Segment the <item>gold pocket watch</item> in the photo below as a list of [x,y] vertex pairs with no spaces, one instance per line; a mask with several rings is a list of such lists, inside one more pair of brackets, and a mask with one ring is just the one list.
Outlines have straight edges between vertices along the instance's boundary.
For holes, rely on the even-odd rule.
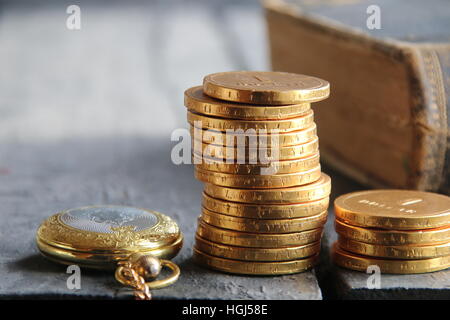
[[[137,299],[151,299],[150,290],[165,287],[175,282],[181,273],[178,266],[169,260],[177,254],[182,247],[183,236],[176,222],[169,217],[157,212],[138,208],[119,206],[92,206],[63,211],[52,216],[45,220],[38,229],[36,237],[37,245],[41,253],[50,260],[67,265],[75,264],[84,267],[100,269],[115,269],[115,278],[122,284],[133,288]],[[155,280],[164,266],[171,270],[170,276],[160,280]]]

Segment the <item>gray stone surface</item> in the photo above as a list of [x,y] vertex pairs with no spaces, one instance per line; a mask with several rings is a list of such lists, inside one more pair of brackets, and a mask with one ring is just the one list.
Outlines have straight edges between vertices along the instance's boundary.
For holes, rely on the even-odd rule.
[[[173,166],[170,157],[171,146],[170,135],[174,129],[186,126],[183,92],[187,87],[199,84],[206,73],[242,68],[266,69],[265,44],[263,18],[256,2],[238,6],[238,1],[226,5],[218,0],[195,3],[190,1],[124,2],[81,2],[82,26],[81,31],[68,31],[65,25],[67,3],[56,1],[48,5],[3,2],[0,29],[0,183],[0,298],[127,298],[130,293],[116,283],[112,273],[82,270],[81,290],[75,291],[67,289],[66,267],[48,261],[39,255],[34,240],[36,230],[43,219],[60,210],[94,204],[122,204],[148,208],[166,213],[178,221],[186,239],[184,247],[175,260],[182,269],[182,276],[174,286],[153,292],[156,299],[322,299],[314,272],[278,277],[254,277],[236,276],[210,271],[194,265],[191,260],[191,250],[201,198],[201,184],[194,179],[190,165]],[[238,22],[248,31],[239,34]]]
[[[317,270],[320,285],[325,299],[444,299],[446,300],[450,299],[450,269],[442,271],[424,274],[410,275],[403,275],[381,274],[381,289],[368,289],[367,281],[371,274],[349,270],[336,266],[330,260],[330,250],[331,246],[337,239],[337,235],[334,229],[334,216],[332,205],[329,210],[329,219],[327,223],[326,230],[322,245],[322,262]],[[333,189],[332,198],[344,193],[360,190],[363,188],[335,172],[324,167],[324,171],[328,171],[333,176]]]
[[4,145],[0,147],[1,161],[5,173],[0,178],[0,201],[2,205],[2,214],[0,252],[0,297],[7,298],[36,296],[43,297],[62,297],[103,298],[126,297],[126,293],[109,272],[82,270],[81,290],[75,291],[68,290],[66,284],[67,278],[66,267],[48,261],[39,255],[34,242],[35,231],[41,221],[53,213],[63,209],[93,204],[119,204],[150,208],[169,214],[178,221],[187,239],[181,253],[175,259],[182,269],[182,275],[179,281],[171,287],[153,292],[156,299],[319,299],[321,295],[315,276],[310,272],[292,276],[272,277],[249,277],[228,275],[207,270],[193,264],[191,260],[191,250],[200,204],[201,184],[193,178],[192,168],[186,165],[176,166],[171,163],[169,139],[152,139],[148,137],[111,137],[103,139],[70,140],[59,143],[43,144]]

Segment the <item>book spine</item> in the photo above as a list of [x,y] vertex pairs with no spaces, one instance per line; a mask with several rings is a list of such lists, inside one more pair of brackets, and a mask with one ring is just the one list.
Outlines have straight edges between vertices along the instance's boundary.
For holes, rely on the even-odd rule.
[[414,124],[414,149],[412,159],[412,166],[413,170],[410,177],[409,186],[420,190],[439,191],[449,194],[450,174],[449,122],[450,94],[450,46],[446,45],[413,44],[409,46],[412,54],[411,59],[412,70],[411,75],[412,99],[412,117]]
[[[264,0],[268,22],[274,23],[276,17],[283,15],[285,19],[293,18],[300,27],[307,27],[327,33],[332,33],[336,41],[357,41],[360,45],[395,58],[409,69],[410,104],[413,135],[412,140],[413,150],[405,166],[408,178],[406,183],[395,187],[432,191],[437,191],[450,195],[450,45],[446,43],[442,44],[428,43],[414,43],[389,39],[379,39],[350,28],[343,28],[328,21],[302,15],[300,7],[290,5],[283,1],[275,0]],[[370,176],[351,167],[348,162],[328,154],[325,158],[341,171],[362,183],[377,187],[383,186],[383,182],[375,181],[376,177]],[[278,62],[272,57],[273,66]]]
[[450,44],[436,49],[437,56],[440,62],[442,73],[442,77],[444,86],[446,109],[446,122],[447,128],[445,140],[446,144],[446,149],[444,166],[442,184],[441,182],[440,191],[450,196]]

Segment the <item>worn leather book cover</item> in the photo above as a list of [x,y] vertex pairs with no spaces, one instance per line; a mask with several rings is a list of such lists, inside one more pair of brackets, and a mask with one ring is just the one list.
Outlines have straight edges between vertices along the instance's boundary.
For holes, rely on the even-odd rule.
[[[364,184],[375,187],[406,188],[450,193],[450,145],[449,141],[450,73],[450,4],[444,0],[402,0],[348,1],[269,0],[264,1],[269,37],[273,70],[301,73],[319,77],[331,81],[331,98],[313,105],[319,135],[322,160]],[[374,18],[379,18],[374,25]]]

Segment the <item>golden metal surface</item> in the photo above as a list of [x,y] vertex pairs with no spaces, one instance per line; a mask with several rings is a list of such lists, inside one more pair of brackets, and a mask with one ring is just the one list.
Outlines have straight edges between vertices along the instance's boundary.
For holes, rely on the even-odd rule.
[[204,193],[203,192],[202,206],[208,210],[232,216],[257,219],[286,219],[313,216],[327,210],[329,202],[329,198],[328,197],[314,201],[295,204],[284,204],[280,205],[268,204],[251,204],[232,202],[213,198]]
[[335,224],[336,233],[343,237],[362,242],[381,245],[405,245],[412,244],[417,245],[450,242],[450,228],[442,228],[418,230],[396,230],[372,229],[364,228],[350,225],[336,219]]
[[220,257],[228,259],[246,261],[264,261],[268,262],[279,261],[285,261],[301,259],[315,255],[319,253],[321,247],[320,245],[320,241],[305,245],[292,247],[274,248],[253,248],[233,246],[215,243],[207,240],[196,235],[195,247],[200,251],[212,256]]
[[227,163],[222,160],[219,160],[205,157],[202,159],[194,154],[193,157],[193,163],[201,163],[194,165],[198,168],[210,171],[234,174],[247,175],[259,175],[263,172],[267,172],[269,170],[275,174],[286,174],[307,171],[320,165],[320,154],[317,152],[309,156],[303,158],[292,160],[274,161],[267,164],[251,164]]
[[297,117],[310,110],[310,103],[303,103],[290,105],[270,106],[233,103],[215,99],[203,93],[203,86],[198,86],[187,89],[184,94],[184,103],[188,110],[198,113],[218,117],[234,119],[267,120],[285,119]]
[[[101,253],[120,252],[130,252],[160,248],[176,241],[180,235],[180,231],[176,222],[169,217],[158,212],[142,209],[114,206],[94,206],[63,211],[50,217],[42,223],[37,232],[37,238],[42,241],[57,248],[79,251],[97,252]],[[101,232],[89,231],[69,225],[61,220],[62,216],[69,216],[74,212],[81,212],[87,210],[97,210],[101,211],[106,209],[111,210],[120,210],[124,209],[137,210],[144,215],[148,214],[150,219],[155,219],[155,223],[150,227],[139,231],[135,231],[132,226],[111,227],[105,226],[105,232]],[[97,218],[93,216],[93,220],[81,219],[79,223],[86,221],[90,228],[95,228],[103,225],[97,222]]]
[[316,229],[293,233],[275,234],[261,234],[235,231],[219,228],[212,226],[199,219],[197,234],[201,237],[210,241],[217,243],[246,247],[261,248],[276,248],[294,246],[299,246],[315,242],[320,241],[323,232],[323,228]]
[[318,137],[310,103],[328,98],[329,92],[329,83],[320,79],[303,75],[279,72],[253,72],[243,71],[212,74],[204,78],[203,87],[194,87],[185,91],[185,105],[188,110],[187,118],[190,125],[193,148],[192,153],[196,178],[205,183],[201,215],[199,219],[194,250],[194,258],[201,263],[221,271],[243,274],[258,274],[265,275],[295,273],[310,268],[317,260],[323,228],[326,221],[331,185],[331,178],[321,172]]
[[321,175],[321,170],[320,165],[307,171],[295,173],[282,174],[266,175],[240,175],[203,170],[202,170],[197,167],[195,169],[195,177],[202,182],[229,187],[244,188],[279,188],[284,187],[297,186],[311,183],[318,180]]
[[204,188],[204,192],[211,197],[218,199],[226,200],[236,202],[262,204],[287,204],[300,203],[322,199],[328,197],[331,191],[331,180],[329,176],[323,173],[318,181],[302,186],[285,188],[271,189],[239,189],[224,187],[206,183]]
[[[140,300],[147,300],[151,299],[151,295],[150,290],[163,288],[176,282],[180,275],[180,270],[178,266],[169,260],[161,260],[155,257],[147,255],[133,254],[128,260],[119,262],[115,273],[115,277],[118,282],[135,290],[135,297]],[[172,271],[170,275],[163,279],[158,280],[154,280],[147,282],[147,280],[156,278],[165,266]]]
[[[64,264],[77,264],[81,266],[100,269],[109,269],[117,267],[116,278],[134,289],[136,298],[141,299],[151,299],[150,289],[162,287],[173,283],[179,276],[180,269],[171,262],[158,258],[175,256],[181,248],[183,241],[183,236],[174,220],[158,212],[137,208],[118,206],[92,206],[63,211],[50,217],[42,223],[37,232],[36,237],[37,246],[43,255],[53,261]],[[162,265],[172,269],[173,274],[166,279],[145,282],[149,276],[153,277],[159,274]]]
[[[187,111],[187,119],[190,125],[200,128],[209,129],[226,132],[226,130],[237,130],[241,129],[245,131],[252,129],[256,130],[256,134],[267,134],[290,132],[306,129],[312,125],[313,121],[313,111],[309,110],[300,117],[278,120],[236,120],[220,118],[216,118],[209,116],[205,116]],[[197,126],[196,126],[195,122],[199,122]],[[262,132],[259,130],[267,130]]]
[[135,250],[131,251],[119,250],[112,250],[110,253],[100,252],[94,250],[88,251],[90,250],[79,251],[56,247],[37,239],[36,240],[38,248],[43,255],[49,259],[56,262],[68,265],[76,264],[83,267],[98,269],[115,269],[118,261],[126,260],[132,253],[148,254],[163,259],[171,259],[176,256],[181,249],[183,244],[183,237],[181,234],[175,241],[164,246],[151,249]]
[[196,132],[194,127],[190,124],[190,131],[191,135],[195,140],[204,142],[208,144],[224,146],[232,146],[241,145],[247,147],[271,146],[275,144],[281,147],[296,145],[305,143],[317,137],[317,131],[316,124],[312,123],[310,126],[304,129],[290,132],[277,133],[276,136],[269,131],[265,133],[263,132],[250,132],[246,133],[237,131],[228,133],[220,131],[202,129],[198,128]]
[[193,155],[199,157],[203,157],[203,162],[210,158],[225,162],[251,164],[265,163],[277,161],[292,160],[300,159],[315,154],[319,152],[319,142],[316,136],[313,140],[297,145],[284,147],[276,146],[268,146],[267,148],[259,147],[254,148],[244,147],[239,148],[235,147],[229,147],[213,145],[204,143],[200,144],[201,148],[201,155],[199,150],[195,150],[195,144],[194,146]]
[[384,258],[395,259],[423,259],[432,258],[450,255],[450,242],[442,244],[424,245],[405,245],[387,246],[371,244],[352,240],[344,237],[339,237],[338,246],[347,251],[362,255]]
[[319,101],[328,97],[330,88],[329,83],[321,79],[299,74],[280,72],[233,71],[235,72],[224,72],[207,75],[204,79],[203,84],[204,93],[214,98],[231,101],[255,104],[282,105]]
[[358,271],[366,272],[367,268],[374,265],[379,266],[381,273],[396,274],[412,274],[432,272],[446,269],[450,267],[450,255],[430,259],[412,260],[398,260],[382,259],[358,255],[343,250],[335,243],[332,249],[332,257],[334,262],[338,265],[342,267]]
[[254,219],[235,217],[214,212],[204,208],[202,210],[201,219],[210,225],[225,229],[253,233],[268,233],[272,234],[281,233],[287,233],[300,232],[308,230],[322,228],[327,220],[327,210],[314,216],[300,218],[288,219]]
[[289,261],[271,262],[249,262],[237,260],[227,259],[212,256],[193,248],[193,257],[195,262],[206,267],[224,272],[236,274],[259,275],[278,275],[298,273],[305,271],[315,266],[319,262],[318,255],[303,259]]
[[356,192],[338,197],[335,201],[335,210],[337,218],[350,224],[365,227],[373,227],[387,229],[407,230],[435,228],[446,226],[450,226],[450,197],[443,195],[429,192],[402,190],[372,190],[368,191]]

